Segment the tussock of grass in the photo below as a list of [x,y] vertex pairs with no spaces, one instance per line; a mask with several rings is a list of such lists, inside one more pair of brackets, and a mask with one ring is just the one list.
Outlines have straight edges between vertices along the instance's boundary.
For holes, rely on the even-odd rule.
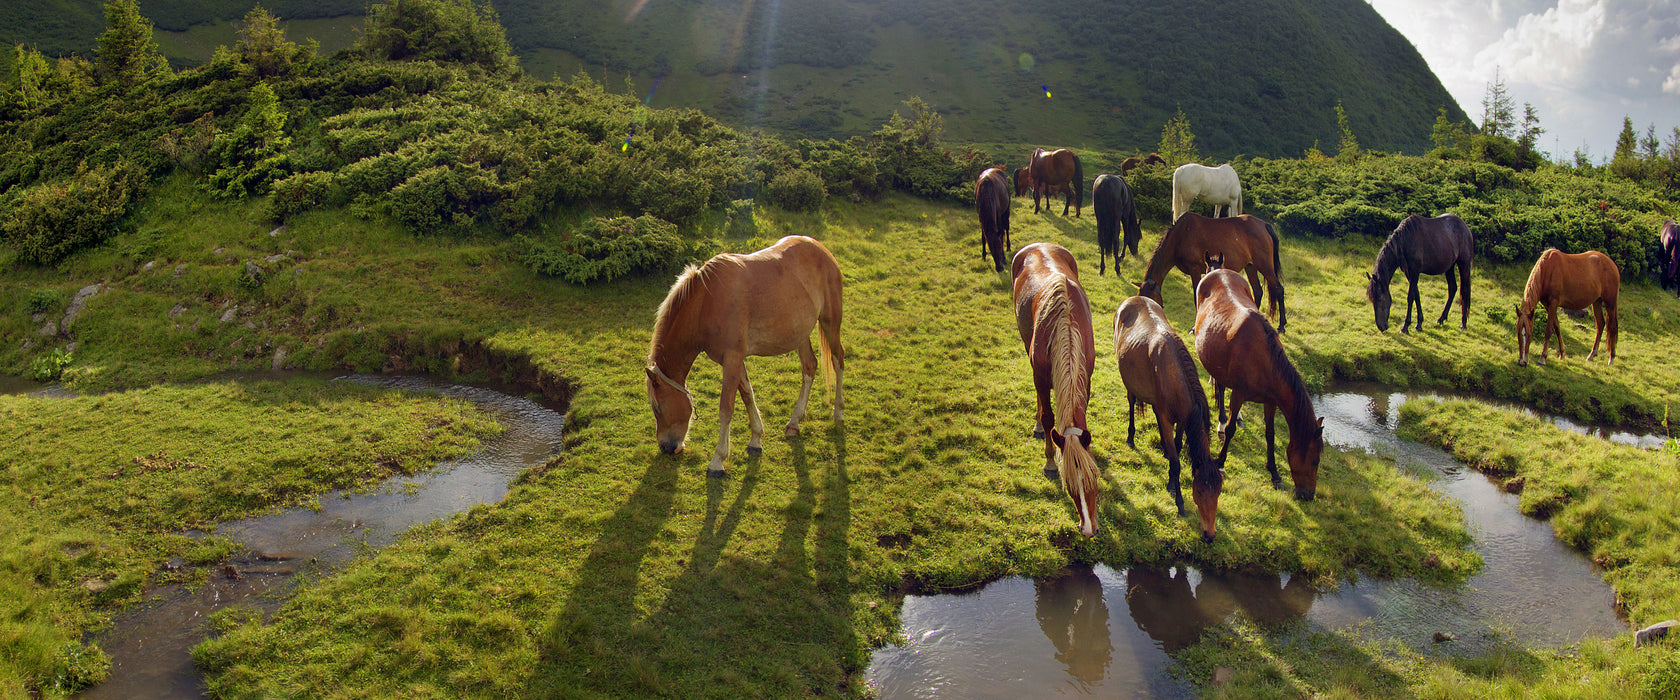
[[[397,473],[409,473],[475,448],[478,435],[495,429],[495,424],[465,403],[312,379],[286,382],[213,383],[153,388],[56,400],[0,395],[0,666],[0,695],[56,694],[103,677],[103,654],[78,642],[82,631],[109,618],[115,607],[136,601],[149,584],[190,581],[192,567],[212,564],[232,553],[233,544],[214,537],[196,541],[179,533],[304,500],[329,489],[351,487]],[[161,561],[180,556],[188,569],[154,575]]]

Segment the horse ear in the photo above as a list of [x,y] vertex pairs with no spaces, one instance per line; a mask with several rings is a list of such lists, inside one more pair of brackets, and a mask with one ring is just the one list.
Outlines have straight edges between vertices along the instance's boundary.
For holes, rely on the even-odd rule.
[[1131,284],[1136,287],[1141,291],[1144,283],[1142,282],[1132,281]]
[[1373,275],[1368,271],[1364,273],[1367,280],[1367,281],[1371,281],[1373,279]]

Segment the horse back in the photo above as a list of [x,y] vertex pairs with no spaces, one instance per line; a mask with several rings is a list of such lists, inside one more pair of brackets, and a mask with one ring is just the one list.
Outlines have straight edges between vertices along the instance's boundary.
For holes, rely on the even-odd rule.
[[1577,254],[1566,254],[1554,248],[1543,252],[1525,288],[1525,305],[1529,298],[1543,304],[1552,304],[1571,309],[1583,309],[1602,299],[1613,305],[1619,296],[1620,280],[1619,269],[1609,257],[1598,251],[1591,250]]
[[715,324],[730,325],[731,318],[745,320],[742,340],[748,355],[773,355],[793,351],[809,339],[809,334],[819,320],[839,322],[842,312],[842,282],[836,259],[819,241],[803,236],[787,236],[768,248],[738,257],[739,267],[707,286],[711,295],[723,303],[709,310]]
[[1183,371],[1177,360],[1177,353],[1184,345],[1168,322],[1160,305],[1147,297],[1133,296],[1123,301],[1116,313],[1114,334],[1117,365],[1128,393],[1143,402],[1159,407],[1168,402],[1176,405],[1185,404]]
[[1195,212],[1186,212],[1173,225],[1162,241],[1172,240],[1174,263],[1182,271],[1194,277],[1206,271],[1208,254],[1220,254],[1224,256],[1223,266],[1228,269],[1241,271],[1253,263],[1259,270],[1272,272],[1273,240],[1263,221],[1251,215],[1214,218],[1201,215]]
[[1221,270],[1209,274],[1199,287],[1196,329],[1196,353],[1211,377],[1224,386],[1240,390],[1247,394],[1271,398],[1271,380],[1280,370],[1275,366],[1273,346],[1279,343],[1276,333],[1248,295],[1246,283],[1233,271]]

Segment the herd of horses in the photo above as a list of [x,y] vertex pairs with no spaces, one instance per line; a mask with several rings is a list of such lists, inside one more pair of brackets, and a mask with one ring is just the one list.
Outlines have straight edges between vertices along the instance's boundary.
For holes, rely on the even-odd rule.
[[[1241,212],[1241,184],[1229,163],[1215,168],[1191,163],[1173,171],[1173,220],[1146,264],[1136,292],[1115,311],[1113,334],[1116,362],[1128,397],[1128,445],[1134,446],[1137,404],[1153,408],[1168,472],[1167,485],[1181,518],[1186,515],[1179,482],[1181,453],[1189,460],[1201,538],[1212,542],[1226,456],[1244,403],[1260,403],[1265,410],[1266,465],[1275,489],[1283,486],[1275,458],[1274,417],[1281,410],[1290,434],[1285,456],[1297,500],[1314,499],[1324,434],[1305,384],[1279,339],[1287,324],[1277,230],[1268,222]],[[797,436],[813,382],[820,371],[833,392],[835,425],[842,421],[841,273],[833,255],[815,239],[789,235],[768,248],[748,254],[723,254],[682,271],[657,311],[646,369],[646,385],[661,451],[673,455],[685,445],[694,405],[685,379],[702,352],[722,367],[718,444],[707,473],[719,477],[729,453],[729,427],[737,395],[750,416],[749,454],[759,453],[764,428],[744,363],[745,357],[799,353],[804,383],[784,432]],[[1096,535],[1099,481],[1086,414],[1095,359],[1092,313],[1072,252],[1052,242],[1032,243],[1011,254],[1009,215],[1013,196],[1033,195],[1035,215],[1043,198],[1065,196],[1063,216],[1083,209],[1083,167],[1073,151],[1036,149],[1025,166],[1008,174],[1001,164],[984,170],[974,184],[982,253],[1000,274],[1008,257],[1018,331],[1029,361],[1037,400],[1033,436],[1044,441],[1045,474],[1058,477],[1075,508],[1081,534]],[[1468,225],[1451,213],[1431,218],[1413,215],[1401,222],[1384,242],[1366,279],[1377,328],[1387,331],[1391,302],[1389,287],[1396,270],[1409,280],[1402,334],[1425,324],[1418,276],[1446,275],[1449,296],[1436,323],[1446,323],[1455,297],[1461,306],[1460,327],[1467,329],[1473,241]],[[1618,323],[1619,269],[1597,250],[1573,255],[1550,248],[1537,259],[1516,309],[1518,364],[1526,367],[1535,314],[1541,305],[1548,311],[1539,361],[1543,364],[1553,334],[1563,355],[1558,309],[1593,309],[1599,330],[1587,359],[1592,361],[1608,328],[1609,362],[1614,363]],[[1130,168],[1166,162],[1155,154],[1122,162],[1121,174],[1099,174],[1091,183],[1101,274],[1112,256],[1117,274],[1128,247],[1136,258],[1141,234],[1135,203],[1124,175]],[[1190,353],[1161,307],[1163,281],[1174,267],[1190,277],[1195,313],[1195,357],[1212,380],[1221,446],[1213,454],[1208,402]],[[1680,226],[1669,220],[1661,229],[1661,282],[1680,293]],[[1199,199],[1214,206],[1213,218],[1188,210]],[[819,362],[809,338],[815,328],[826,364]]]

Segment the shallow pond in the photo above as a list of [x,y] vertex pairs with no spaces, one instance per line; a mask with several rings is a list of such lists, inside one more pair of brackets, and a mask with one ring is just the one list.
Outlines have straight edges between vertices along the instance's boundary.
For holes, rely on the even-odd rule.
[[113,659],[109,681],[82,694],[82,698],[203,698],[202,682],[191,661],[190,648],[205,637],[204,620],[214,611],[236,604],[273,613],[297,584],[300,575],[326,575],[369,547],[387,545],[404,531],[422,523],[502,499],[516,474],[557,454],[562,440],[563,415],[532,401],[490,389],[447,384],[422,377],[353,375],[341,379],[392,389],[435,392],[467,400],[495,416],[507,432],[484,440],[478,452],[420,475],[396,478],[367,492],[322,495],[318,512],[303,508],[219,525],[217,533],[241,543],[247,549],[229,562],[235,575],[219,567],[208,583],[194,592],[175,585],[150,592],[145,603],[123,614],[94,640]]
[[[1549,524],[1520,515],[1517,498],[1438,449],[1396,438],[1398,408],[1408,397],[1368,386],[1316,397],[1314,406],[1324,420],[1326,441],[1339,448],[1393,457],[1402,467],[1424,475],[1435,490],[1459,501],[1485,568],[1460,588],[1437,588],[1410,581],[1360,581],[1324,594],[1287,575],[1254,576],[1205,574],[1190,567],[1117,571],[1105,566],[1077,569],[1053,581],[1006,578],[964,595],[907,596],[902,613],[905,644],[876,651],[866,676],[883,698],[1022,698],[1072,695],[1186,697],[1194,690],[1170,675],[1170,654],[1194,644],[1206,627],[1224,622],[1238,611],[1262,625],[1301,620],[1314,628],[1339,629],[1357,626],[1363,636],[1396,638],[1417,648],[1431,645],[1435,631],[1453,632],[1452,653],[1469,653],[1505,639],[1529,645],[1562,646],[1589,636],[1610,636],[1627,630],[1613,610],[1614,593],[1587,558],[1556,541]],[[1554,419],[1554,423],[1586,432],[1580,425]]]

